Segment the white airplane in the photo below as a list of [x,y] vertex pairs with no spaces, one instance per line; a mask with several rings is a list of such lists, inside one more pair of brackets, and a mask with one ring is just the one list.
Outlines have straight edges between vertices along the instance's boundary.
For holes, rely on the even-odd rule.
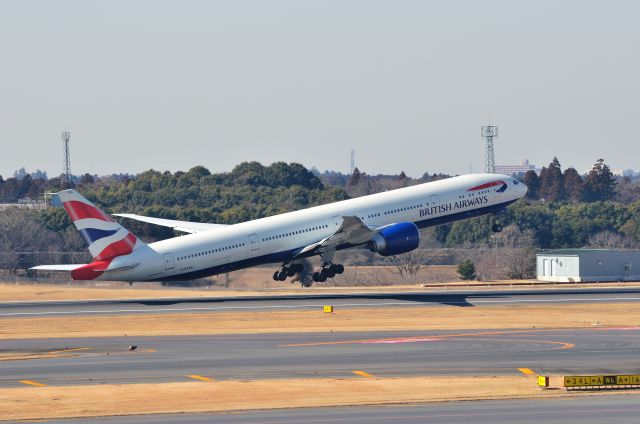
[[[301,259],[317,255],[322,258],[322,267],[313,274],[313,280],[322,282],[344,272],[344,266],[333,263],[335,251],[350,248],[367,248],[384,256],[396,255],[416,249],[419,244],[419,229],[492,213],[497,213],[525,195],[527,188],[523,183],[511,177],[495,174],[472,174],[408,187],[231,225],[188,222],[126,214],[114,215],[172,228],[190,234],[146,244],[92,204],[75,190],[69,189],[57,193],[65,209],[89,246],[93,262],[86,264],[35,266],[34,270],[69,271],[74,280],[162,281],[200,278],[263,264],[278,263],[283,264],[274,274],[274,279],[281,281],[302,271]],[[495,224],[493,230],[501,231],[501,224]]]

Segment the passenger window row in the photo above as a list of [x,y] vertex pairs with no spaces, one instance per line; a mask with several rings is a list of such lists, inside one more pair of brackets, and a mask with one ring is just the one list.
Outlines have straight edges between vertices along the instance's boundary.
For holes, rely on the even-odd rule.
[[415,209],[424,207],[423,206],[423,204],[418,204],[410,206],[401,208],[400,208],[384,212],[385,215],[390,215],[392,214],[401,212]]
[[270,241],[283,238],[292,236],[313,231],[316,231],[320,229],[324,229],[329,227],[329,225],[319,225],[321,226],[317,226],[291,232],[270,236],[263,238],[262,239],[263,242]]
[[238,243],[236,244],[227,246],[213,249],[193,254],[185,255],[177,258],[178,261],[180,261],[192,258],[199,257],[216,253],[230,250],[239,248],[245,246],[245,243]]

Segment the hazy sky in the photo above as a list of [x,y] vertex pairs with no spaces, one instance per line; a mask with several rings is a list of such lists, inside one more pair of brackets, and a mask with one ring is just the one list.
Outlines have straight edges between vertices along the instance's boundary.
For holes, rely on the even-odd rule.
[[427,171],[459,173],[482,169],[484,159],[479,127],[490,119],[501,128],[496,145],[496,163],[516,163],[525,158],[541,166],[557,155],[562,163],[584,170],[602,156],[614,168],[640,168],[640,1],[454,1],[261,1],[0,1],[0,175],[10,176],[17,167],[46,170],[52,177],[62,171],[61,130],[71,130],[73,173],[137,172],[151,168],[175,171],[201,164],[213,171],[231,170],[239,161],[293,161],[322,169],[348,170],[350,149],[354,147],[359,168],[370,173],[396,173],[402,170],[416,177]]

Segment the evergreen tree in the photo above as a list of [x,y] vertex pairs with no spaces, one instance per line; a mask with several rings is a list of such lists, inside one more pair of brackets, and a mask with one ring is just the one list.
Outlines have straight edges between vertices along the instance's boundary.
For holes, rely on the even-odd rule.
[[564,171],[563,177],[563,184],[564,192],[566,199],[575,202],[581,202],[583,197],[584,185],[582,178],[577,171],[573,168],[569,168]]
[[476,271],[474,263],[471,260],[467,259],[458,264],[457,271],[460,279],[465,281],[470,280],[476,280]]
[[590,202],[611,200],[615,196],[616,186],[616,181],[609,167],[605,164],[604,159],[598,159],[587,176],[584,186],[584,196],[585,200]]
[[524,184],[527,186],[528,190],[526,196],[528,199],[535,200],[539,198],[540,180],[537,174],[534,170],[530,170],[525,173],[523,180]]
[[549,202],[560,201],[564,199],[563,180],[563,176],[560,164],[556,156],[550,164],[548,168],[543,168],[540,175],[540,186],[539,197]]
[[356,167],[355,166],[353,173],[349,179],[348,181],[348,185],[354,186],[358,184],[359,183],[361,178],[361,174],[358,168]]

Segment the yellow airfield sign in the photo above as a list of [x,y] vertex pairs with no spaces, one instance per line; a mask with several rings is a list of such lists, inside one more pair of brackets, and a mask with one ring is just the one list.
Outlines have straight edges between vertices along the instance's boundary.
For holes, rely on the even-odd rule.
[[640,385],[640,375],[594,375],[590,376],[564,376],[564,387],[569,388],[583,388],[596,387],[617,386]]

